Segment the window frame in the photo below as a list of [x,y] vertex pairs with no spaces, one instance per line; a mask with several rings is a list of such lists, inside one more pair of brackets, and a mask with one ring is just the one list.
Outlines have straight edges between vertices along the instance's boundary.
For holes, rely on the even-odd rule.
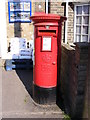
[[[9,19],[9,23],[18,23],[16,22],[25,23],[30,23],[31,21],[31,20],[20,18],[19,21],[16,17],[16,20],[14,17],[12,21],[11,19],[11,14],[13,13],[14,14],[27,13],[31,16],[32,14],[32,4],[31,0],[26,0],[28,1],[23,0],[19,1],[16,1],[12,0],[14,1],[8,0],[8,13]],[[23,8],[22,9],[18,9],[14,10],[10,8],[10,4],[14,4],[13,5],[18,3],[21,4],[22,3]],[[28,3],[30,6],[31,7],[27,10],[26,11],[24,7],[25,3]]]
[[[86,42],[90,42],[90,4],[85,3],[87,4],[83,3],[78,3],[74,4],[74,42],[78,42],[76,40],[76,11],[77,13],[76,7],[79,6],[84,7],[82,6],[89,5],[89,15],[88,13],[89,18],[88,29],[88,41]],[[83,36],[82,31],[82,26],[81,27],[81,31],[80,36],[81,36],[80,40],[81,38],[80,42],[84,42],[82,40],[82,34]],[[80,16],[82,17],[82,15]],[[82,25],[82,23],[80,24]],[[82,19],[83,18],[81,18],[81,19]]]

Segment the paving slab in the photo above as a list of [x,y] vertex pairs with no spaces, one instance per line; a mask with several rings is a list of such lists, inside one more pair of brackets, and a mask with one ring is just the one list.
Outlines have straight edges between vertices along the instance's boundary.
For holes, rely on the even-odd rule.
[[63,114],[61,110],[56,104],[54,105],[39,105],[34,102],[32,96],[32,89],[33,75],[33,71],[31,70],[17,70],[7,71],[3,68],[5,67],[0,67],[0,70],[2,74],[0,74],[0,77],[2,77],[2,117],[5,118],[63,118]]

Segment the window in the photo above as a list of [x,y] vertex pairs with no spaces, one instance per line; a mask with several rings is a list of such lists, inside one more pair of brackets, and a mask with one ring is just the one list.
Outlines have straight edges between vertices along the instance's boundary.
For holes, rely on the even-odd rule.
[[90,42],[90,5],[86,5],[88,4],[84,5],[75,5],[75,22],[74,26],[75,24],[74,29],[74,41],[77,42]]

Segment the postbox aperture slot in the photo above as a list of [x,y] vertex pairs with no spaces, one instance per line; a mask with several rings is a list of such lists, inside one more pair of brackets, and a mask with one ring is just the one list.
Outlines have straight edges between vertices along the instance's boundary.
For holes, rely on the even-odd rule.
[[39,35],[56,35],[56,30],[39,30]]
[[50,51],[48,52],[52,51],[52,37],[50,36],[43,36],[42,39],[42,50],[43,52],[46,51]]

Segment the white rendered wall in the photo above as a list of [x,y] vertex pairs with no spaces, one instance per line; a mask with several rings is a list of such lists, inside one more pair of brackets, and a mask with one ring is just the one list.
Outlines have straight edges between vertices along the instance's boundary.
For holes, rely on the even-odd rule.
[[7,49],[7,37],[6,24],[6,15],[5,4],[5,0],[0,0],[0,57],[2,57],[2,59],[6,59]]

